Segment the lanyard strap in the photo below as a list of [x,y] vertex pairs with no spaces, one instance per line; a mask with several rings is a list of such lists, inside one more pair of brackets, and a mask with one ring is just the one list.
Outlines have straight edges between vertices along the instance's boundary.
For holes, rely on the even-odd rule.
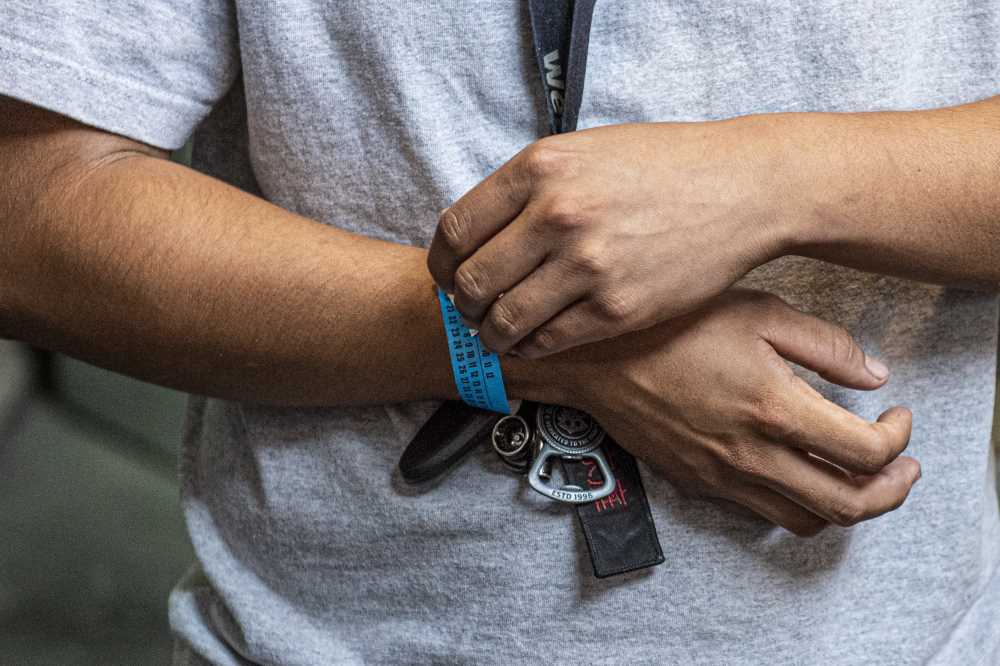
[[[574,506],[587,544],[595,576],[602,578],[662,564],[664,558],[638,467],[634,458],[607,434],[602,449],[614,472],[616,487],[612,494],[600,500]],[[592,17],[596,0],[529,0],[534,47],[547,102],[551,134],[576,131],[583,93]],[[594,489],[593,466],[563,461],[562,469],[564,480],[581,488]],[[521,408],[532,408],[531,402]]]
[[551,134],[573,131],[576,129],[584,87],[589,40],[593,11],[596,0],[528,0],[536,59],[545,92]]

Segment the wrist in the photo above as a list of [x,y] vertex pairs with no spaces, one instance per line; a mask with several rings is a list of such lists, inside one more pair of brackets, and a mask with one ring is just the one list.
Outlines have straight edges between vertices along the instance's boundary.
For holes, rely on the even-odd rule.
[[756,137],[750,140],[761,176],[758,181],[759,201],[764,202],[752,223],[753,233],[762,241],[758,243],[763,256],[758,258],[758,265],[785,255],[799,253],[802,248],[814,245],[829,234],[830,215],[835,201],[841,194],[835,189],[842,184],[832,177],[835,150],[831,143],[836,132],[841,130],[833,114],[807,113],[779,113],[737,118],[732,121],[741,124],[744,136]]
[[[564,374],[558,367],[558,361],[551,358],[532,360],[512,355],[499,356],[503,386],[508,402],[515,400],[527,400],[544,403],[567,404],[559,380]],[[431,312],[430,319],[437,343],[431,346],[440,351],[434,354],[435,374],[443,378],[438,382],[444,389],[435,396],[450,400],[461,399],[453,372],[449,340],[445,329],[441,303],[436,286],[431,285],[421,291],[428,295],[427,299],[421,298],[421,310]]]
[[528,359],[507,354],[500,358],[503,376],[509,398],[553,404],[567,404],[568,393],[563,384],[566,375],[560,370],[557,356],[540,359]]
[[775,232],[781,255],[790,254],[816,256],[819,249],[846,242],[859,231],[854,228],[858,220],[853,209],[876,193],[872,166],[860,158],[872,152],[877,135],[869,132],[864,119],[854,114],[822,113],[787,113],[774,116],[776,132],[775,142],[776,168],[781,185],[779,202],[781,207],[775,218]]

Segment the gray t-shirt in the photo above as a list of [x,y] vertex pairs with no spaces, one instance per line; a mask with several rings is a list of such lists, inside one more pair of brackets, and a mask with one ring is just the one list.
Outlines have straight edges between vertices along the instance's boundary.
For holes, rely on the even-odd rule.
[[[845,327],[895,371],[888,386],[871,394],[818,385],[828,396],[869,419],[900,402],[916,414],[910,452],[922,461],[924,475],[904,507],[880,519],[804,540],[759,521],[733,515],[708,502],[680,498],[668,482],[642,468],[667,563],[642,573],[595,581],[571,508],[544,500],[507,472],[489,451],[479,451],[427,493],[402,486],[394,468],[404,445],[435,406],[425,403],[338,409],[288,409],[193,398],[183,457],[183,505],[199,562],[169,600],[180,663],[265,664],[532,662],[734,664],[1000,664],[1000,533],[991,434],[999,304],[994,296],[919,284],[791,257],[757,270],[745,280]],[[7,0],[0,5],[0,91],[157,146],[175,148],[196,128],[195,167],[327,224],[401,243],[427,244],[438,212],[547,129],[524,1],[423,2],[286,0],[122,0],[55,4]],[[1000,93],[1000,4],[978,0],[791,1],[600,0],[594,18],[581,128],[625,121],[699,120],[778,111],[852,111],[938,107]]]

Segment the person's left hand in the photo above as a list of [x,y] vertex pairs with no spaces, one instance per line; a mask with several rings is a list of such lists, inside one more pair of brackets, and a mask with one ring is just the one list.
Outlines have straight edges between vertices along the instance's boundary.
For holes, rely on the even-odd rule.
[[783,223],[796,217],[796,192],[785,173],[794,172],[772,115],[706,123],[667,123],[614,125],[549,137],[532,144],[442,212],[427,260],[436,283],[455,297],[455,305],[469,323],[479,328],[482,344],[502,354],[511,350],[528,357],[537,357],[648,326],[692,310],[728,287],[750,269],[782,254],[788,234]]

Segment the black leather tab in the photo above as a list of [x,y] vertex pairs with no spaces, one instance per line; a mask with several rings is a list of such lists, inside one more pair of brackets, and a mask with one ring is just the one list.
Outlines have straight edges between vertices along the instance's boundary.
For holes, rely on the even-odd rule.
[[[617,482],[617,488],[609,497],[587,504],[577,505],[576,512],[585,536],[596,578],[603,578],[661,564],[665,559],[663,554],[637,464],[634,458],[607,435],[602,448]],[[563,463],[563,472],[567,481],[583,488],[600,486],[602,481],[596,465],[591,461]]]
[[458,401],[445,401],[420,429],[408,445],[400,459],[398,466],[403,480],[411,484],[425,483],[442,474],[456,464],[474,447],[488,441],[493,425],[504,415],[475,408]]

